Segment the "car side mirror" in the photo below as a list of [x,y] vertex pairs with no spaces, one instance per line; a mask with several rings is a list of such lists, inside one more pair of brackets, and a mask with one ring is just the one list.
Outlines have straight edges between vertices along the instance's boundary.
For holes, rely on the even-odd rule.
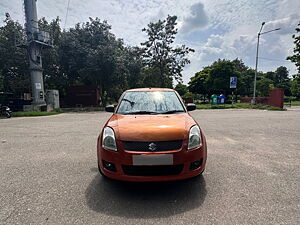
[[105,107],[105,111],[108,112],[114,112],[115,108],[115,106],[113,105],[109,105]]
[[187,105],[187,109],[188,111],[192,111],[196,109],[196,105],[193,103],[188,103]]

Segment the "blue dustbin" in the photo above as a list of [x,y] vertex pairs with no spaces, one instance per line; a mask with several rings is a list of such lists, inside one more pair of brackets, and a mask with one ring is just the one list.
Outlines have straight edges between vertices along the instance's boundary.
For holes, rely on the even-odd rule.
[[219,100],[219,104],[224,104],[225,102],[225,95],[221,94],[220,93]]

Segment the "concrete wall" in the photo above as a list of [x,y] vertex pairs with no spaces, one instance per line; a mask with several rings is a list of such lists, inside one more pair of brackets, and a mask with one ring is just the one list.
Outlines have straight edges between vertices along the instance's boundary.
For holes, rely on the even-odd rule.
[[[270,90],[269,95],[269,97],[257,97],[256,100],[257,103],[260,104],[268,105],[276,107],[283,108],[284,102],[284,89],[278,88],[280,89],[274,89]],[[251,99],[253,98],[241,98],[241,102],[243,103],[247,102],[251,102]]]

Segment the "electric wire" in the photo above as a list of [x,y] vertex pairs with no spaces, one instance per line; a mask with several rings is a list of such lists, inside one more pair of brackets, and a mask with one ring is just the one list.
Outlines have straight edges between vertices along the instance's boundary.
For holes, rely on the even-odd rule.
[[68,15],[69,10],[70,0],[68,0],[67,10],[66,13],[64,27],[64,31],[66,26]]
[[274,59],[261,57],[257,57],[260,59],[272,61],[275,61],[288,63],[290,62],[287,60]]

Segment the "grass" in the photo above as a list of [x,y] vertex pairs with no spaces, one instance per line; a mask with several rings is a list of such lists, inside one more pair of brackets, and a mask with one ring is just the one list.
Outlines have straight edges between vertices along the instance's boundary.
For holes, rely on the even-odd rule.
[[[300,101],[292,101],[291,104],[291,106],[300,106]],[[290,103],[289,102],[285,102],[285,106],[286,105],[290,106]]]
[[104,107],[80,107],[76,108],[61,108],[60,107],[59,112],[87,112],[100,111],[104,111]]
[[235,103],[233,104],[218,105],[204,104],[198,104],[196,105],[197,109],[225,109],[236,108],[249,109],[253,109],[270,110],[284,111],[287,109],[283,109],[276,107],[266,105],[258,104],[253,106],[249,103]]
[[[58,110],[52,112],[32,111],[26,111],[14,112],[12,113],[12,117],[30,117],[43,116],[47,116],[56,115],[61,113],[76,112],[85,112],[98,111],[102,111],[105,109],[98,107],[85,107],[81,108],[62,108]],[[276,107],[265,105],[259,104],[252,106],[251,104],[247,103],[236,103],[232,104],[217,105],[205,104],[198,104],[196,105],[197,109],[228,109],[232,108],[251,109],[272,110],[274,110],[283,111],[287,109],[283,109]],[[300,106],[300,101],[293,101],[291,106]]]
[[45,116],[56,115],[60,113],[61,112],[52,111],[54,112],[49,112],[33,111],[21,111],[19,112],[14,112],[12,113],[12,117],[28,117]]
[[103,111],[104,109],[105,108],[95,107],[82,107],[78,108],[61,108],[51,112],[35,111],[22,111],[14,112],[12,113],[12,117],[32,117],[43,116],[47,116],[56,115],[62,113],[77,112],[88,112],[99,111]]

